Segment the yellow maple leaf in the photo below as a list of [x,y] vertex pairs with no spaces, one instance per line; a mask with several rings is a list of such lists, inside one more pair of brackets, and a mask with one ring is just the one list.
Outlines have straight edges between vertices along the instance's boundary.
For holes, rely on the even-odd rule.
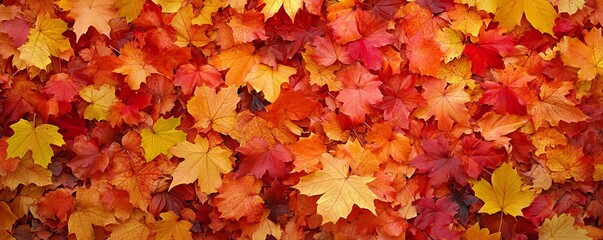
[[585,4],[585,0],[553,0],[553,3],[558,7],[559,13],[567,13],[571,15],[575,13],[579,10],[583,8]]
[[192,127],[203,129],[210,127],[215,131],[225,134],[227,134],[234,129],[236,121],[236,107],[239,100],[237,93],[237,89],[234,85],[227,88],[221,88],[218,93],[212,88],[211,88],[204,85],[196,88],[194,95],[188,102],[187,105],[188,112],[195,118],[195,125]]
[[480,16],[476,12],[472,10],[470,11],[466,6],[462,5],[458,5],[453,11],[449,12],[449,15],[452,21],[450,27],[451,28],[462,32],[470,35],[474,37],[477,37],[483,24]]
[[575,227],[574,224],[575,218],[568,214],[563,214],[554,216],[550,219],[546,219],[543,223],[539,228],[539,240],[560,240],[564,239],[583,240],[590,240],[591,238],[586,235],[587,231],[584,229]]
[[185,141],[186,137],[186,133],[180,130],[176,130],[175,128],[180,125],[181,119],[172,117],[167,119],[159,118],[155,124],[153,125],[152,130],[147,129],[143,129],[141,132],[142,140],[141,145],[145,152],[145,157],[147,161],[151,161],[161,153],[168,155],[169,154],[168,149],[178,143]]
[[214,66],[220,71],[229,69],[225,77],[225,81],[227,85],[234,85],[238,87],[242,85],[242,80],[245,79],[251,68],[260,62],[260,57],[255,54],[255,47],[251,44],[241,44],[228,49],[209,59],[209,63]]
[[467,86],[473,90],[477,86],[474,79],[472,79],[471,62],[466,58],[461,58],[459,59],[455,59],[450,62],[440,66],[438,72],[437,77],[441,79],[445,79],[448,83],[453,84],[460,84],[463,86]]
[[497,0],[498,9],[495,15],[494,20],[499,22],[501,27],[511,30],[517,25],[519,25],[524,14],[533,27],[541,32],[553,35],[552,29],[555,24],[555,20],[557,13],[551,4],[548,0]]
[[327,85],[329,91],[338,91],[342,90],[342,85],[340,81],[337,81],[334,72],[340,69],[340,65],[337,63],[329,66],[325,66],[318,64],[310,57],[308,52],[304,53],[301,53],[305,62],[305,66],[306,70],[310,73],[310,83],[315,85],[322,86]]
[[585,44],[577,38],[570,38],[565,35],[562,42],[558,44],[560,56],[565,65],[568,66],[578,68],[578,78],[581,80],[593,80],[598,75],[603,74],[603,52],[600,50],[603,49],[603,40],[602,33],[600,28],[595,28],[584,35]]
[[177,13],[181,6],[182,6],[183,0],[152,0],[152,2],[161,6],[162,8],[162,12],[165,13]]
[[51,19],[49,15],[46,15],[38,18],[34,27],[30,29],[27,42],[18,48],[20,52],[18,59],[24,62],[26,66],[34,66],[40,69],[45,69],[47,65],[51,63],[50,56],[58,57],[62,53],[71,49],[71,48],[68,38],[62,35],[63,32],[67,31],[67,23],[66,23],[59,19]]
[[258,223],[254,224],[247,228],[244,228],[242,235],[251,237],[252,240],[263,240],[267,239],[267,236],[270,235],[277,239],[281,239],[281,237],[283,230],[281,229],[279,224],[275,223],[268,219],[269,211],[265,210],[262,215],[260,220]]
[[117,10],[120,16],[124,16],[125,17],[127,22],[130,22],[137,18],[141,12],[142,11],[145,0],[116,0],[114,4],[113,4],[116,9],[117,7]]
[[260,3],[261,4],[265,3],[266,4],[262,10],[265,16],[265,20],[271,17],[278,12],[281,7],[282,6],[287,14],[293,21],[298,11],[302,6],[303,0],[261,0]]
[[354,204],[361,208],[367,209],[376,215],[375,206],[373,200],[378,198],[375,193],[371,191],[367,184],[375,179],[374,177],[362,177],[349,174],[350,168],[346,161],[334,158],[330,154],[324,153],[322,159],[323,169],[303,177],[298,184],[294,186],[302,194],[310,196],[321,195],[317,203],[317,213],[323,217],[323,223],[330,222],[335,223],[341,217],[346,218],[352,210]]
[[12,136],[7,139],[8,146],[7,151],[7,157],[24,157],[27,152],[31,150],[33,159],[35,163],[45,167],[51,162],[51,157],[55,155],[50,145],[55,145],[60,146],[65,144],[62,135],[58,133],[59,127],[49,124],[42,124],[34,127],[33,123],[23,119],[21,119],[16,123],[15,123],[10,126],[14,133]]
[[72,4],[67,5],[67,9],[64,10],[70,10],[69,16],[74,19],[73,31],[76,33],[76,41],[84,34],[87,32],[89,27],[94,27],[98,32],[107,36],[110,36],[111,27],[109,24],[109,20],[113,18],[120,17],[116,10],[112,7],[115,0],[77,0],[69,2]]
[[[192,20],[192,24],[200,25],[207,24],[212,24],[212,14],[216,13],[220,8],[226,7],[227,2],[218,0],[206,0],[202,9],[200,11]],[[241,1],[242,6],[233,6],[231,2],[230,6],[239,12],[242,12],[247,1],[245,0]]]
[[259,64],[254,66],[243,81],[248,83],[258,92],[263,92],[265,99],[269,101],[269,102],[273,102],[279,97],[281,89],[281,83],[289,83],[289,77],[296,73],[296,69],[292,67],[278,64],[276,70],[271,67],[263,64]]
[[529,206],[535,197],[534,192],[521,190],[521,179],[517,173],[510,164],[504,163],[502,166],[495,170],[491,177],[492,185],[485,180],[475,181],[474,180],[473,189],[477,197],[485,202],[485,203],[479,211],[481,213],[495,214],[501,211],[512,216],[523,216],[521,210],[522,209]]
[[145,213],[141,210],[135,209],[134,211],[126,221],[120,224],[112,231],[107,240],[117,240],[140,239],[147,239],[151,236],[151,231],[150,227],[146,225],[145,219],[154,218],[149,213]]
[[74,234],[78,240],[95,240],[94,227],[92,226],[98,226],[103,227],[112,224],[118,224],[114,214],[110,209],[106,208],[101,200],[101,195],[100,191],[107,189],[97,183],[89,188],[81,187],[76,190],[76,211],[69,216],[68,225],[69,234]]
[[229,158],[233,151],[219,147],[214,147],[210,148],[208,140],[197,136],[194,144],[189,142],[180,142],[169,150],[170,153],[177,157],[186,159],[177,166],[173,173],[173,180],[169,188],[170,190],[177,185],[191,183],[197,180],[202,191],[208,194],[215,193],[222,183],[222,179],[221,174],[232,171],[232,163]]
[[115,89],[112,85],[103,84],[98,90],[92,85],[87,86],[81,89],[79,93],[80,97],[87,102],[91,104],[85,108],[84,113],[84,118],[89,120],[93,120],[95,119],[99,121],[106,119],[109,113],[109,109],[113,104],[116,100]]
[[144,54],[141,49],[136,48],[131,42],[127,42],[121,50],[119,58],[123,62],[119,68],[113,70],[113,72],[119,73],[127,75],[125,79],[129,86],[133,90],[139,90],[141,83],[146,82],[146,78],[153,73],[158,73],[157,69],[151,65],[145,63]]
[[448,63],[454,59],[456,59],[461,56],[465,46],[464,41],[465,43],[465,36],[459,31],[453,29],[449,27],[446,27],[441,30],[436,32],[435,38],[439,45],[441,50],[444,54],[444,62]]
[[183,220],[179,220],[178,215],[171,211],[160,213],[162,220],[154,223],[151,225],[156,233],[156,240],[171,240],[173,239],[192,240],[192,232],[190,231],[193,225],[189,221]]
[[479,224],[476,224],[467,229],[467,230],[464,234],[464,238],[470,240],[474,239],[487,240],[500,240],[501,238],[501,233],[499,232],[494,233],[490,234],[490,232],[488,228],[486,228],[480,229]]
[[176,31],[176,40],[175,44],[180,47],[186,47],[189,43],[197,47],[202,47],[208,44],[210,40],[205,34],[205,29],[208,27],[202,27],[197,25],[193,25],[192,20],[194,15],[192,6],[193,5],[189,4],[182,8],[181,8],[175,16],[170,24]]
[[532,117],[536,130],[547,122],[552,126],[557,126],[561,120],[568,123],[584,121],[589,117],[576,107],[574,103],[565,97],[573,87],[572,82],[567,82],[558,80],[551,82],[546,82],[541,85],[540,101],[534,101],[528,104],[528,112]]
[[490,13],[495,13],[495,12],[497,8],[497,4],[496,0],[460,0],[461,3],[467,4],[470,6],[474,6],[479,10],[483,10]]

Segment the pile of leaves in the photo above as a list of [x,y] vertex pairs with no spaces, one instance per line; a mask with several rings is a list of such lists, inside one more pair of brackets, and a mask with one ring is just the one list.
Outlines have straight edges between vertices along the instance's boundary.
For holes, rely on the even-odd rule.
[[603,239],[603,119],[603,0],[339,0],[4,0],[0,6],[0,239],[405,239]]

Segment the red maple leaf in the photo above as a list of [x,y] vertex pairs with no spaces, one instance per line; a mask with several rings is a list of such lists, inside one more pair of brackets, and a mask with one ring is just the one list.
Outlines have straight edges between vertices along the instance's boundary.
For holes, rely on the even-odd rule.
[[416,201],[414,204],[419,214],[415,220],[416,227],[422,230],[426,230],[431,237],[435,239],[459,239],[460,232],[449,229],[450,224],[454,222],[454,216],[457,212],[459,206],[447,198],[438,199],[437,201],[431,198],[423,198]]
[[267,172],[270,177],[275,178],[281,178],[287,175],[288,171],[284,163],[294,160],[290,152],[284,145],[280,144],[272,145],[262,138],[257,137],[248,141],[237,149],[237,151],[246,156],[242,158],[242,159],[237,172],[237,176],[248,175],[252,175],[259,179]]
[[490,67],[501,69],[504,67],[501,55],[514,49],[514,44],[512,38],[506,35],[502,35],[496,30],[482,31],[479,33],[479,40],[476,44],[471,43],[466,45],[463,53],[468,57],[472,64],[472,72],[478,75],[483,76],[487,68]]
[[428,175],[430,184],[437,187],[446,182],[451,178],[454,178],[457,183],[464,185],[467,183],[466,174],[461,167],[461,161],[450,153],[448,140],[440,134],[436,139],[423,139],[422,144],[425,153],[418,156],[411,161],[410,165],[417,168],[420,173],[425,173]]

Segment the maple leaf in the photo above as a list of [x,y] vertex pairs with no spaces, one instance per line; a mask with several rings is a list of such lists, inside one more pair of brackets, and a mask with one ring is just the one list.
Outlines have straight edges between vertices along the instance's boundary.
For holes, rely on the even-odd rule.
[[18,48],[20,53],[18,57],[19,60],[24,61],[27,66],[34,66],[40,69],[45,69],[51,62],[50,56],[59,57],[62,53],[71,49],[71,46],[67,37],[66,37],[61,34],[67,30],[67,23],[66,23],[59,19],[52,19],[49,15],[38,18],[34,27],[30,29],[27,42]]
[[482,29],[479,35],[479,41],[474,44],[466,44],[463,52],[470,60],[472,64],[472,71],[478,75],[483,76],[487,67],[491,67],[501,69],[505,67],[501,58],[501,54],[506,54],[514,49],[513,39],[509,35],[504,35],[498,30],[490,30],[486,31]]
[[260,219],[259,223],[252,225],[248,228],[243,229],[243,235],[250,236],[254,240],[266,239],[268,235],[274,236],[276,239],[280,239],[283,232],[279,225],[275,223],[268,219],[269,213],[268,211],[265,211]]
[[402,134],[398,132],[394,132],[392,128],[389,124],[385,123],[381,123],[373,125],[370,132],[366,135],[366,139],[374,143],[375,149],[372,151],[376,151],[380,153],[379,155],[381,159],[385,159],[389,156],[391,156],[393,160],[400,162],[404,162],[408,161],[408,157],[411,151],[410,139]]
[[521,209],[528,207],[531,204],[535,197],[534,192],[521,190],[521,179],[517,173],[510,164],[505,163],[493,172],[490,185],[485,179],[479,181],[473,182],[473,189],[476,196],[485,202],[485,203],[479,211],[484,213],[493,214],[501,211],[512,216],[523,216]]
[[382,84],[378,79],[377,76],[372,74],[363,66],[356,62],[337,73],[337,79],[343,83],[343,89],[337,97],[337,100],[343,103],[342,112],[351,117],[351,120],[357,123],[364,122],[366,113],[371,112],[373,103],[374,105],[381,101],[383,96],[378,87]]
[[414,205],[415,205],[419,214],[415,220],[417,228],[428,231],[431,237],[435,239],[453,239],[458,238],[459,232],[451,230],[449,226],[453,221],[456,213],[458,209],[458,205],[455,204],[447,198],[439,199],[436,201],[431,198],[423,198],[416,201]]
[[598,75],[603,74],[603,56],[600,52],[600,49],[603,48],[603,40],[601,28],[594,28],[584,35],[584,43],[577,38],[571,38],[564,36],[563,41],[558,44],[560,56],[564,64],[571,67],[578,68],[578,78],[582,80],[593,80]]
[[142,158],[140,152],[132,150],[139,150],[141,139],[140,135],[132,133],[127,134],[122,138],[123,148],[117,144],[110,146],[112,153],[116,148],[120,148],[120,151],[114,152],[112,160],[107,173],[109,182],[117,189],[127,192],[128,198],[128,202],[141,209],[147,209],[151,201],[151,195],[155,190],[157,184],[155,180],[163,176],[155,162],[146,163]]
[[427,100],[428,106],[419,107],[415,112],[415,115],[420,118],[426,120],[433,116],[438,121],[437,126],[441,129],[452,129],[452,125],[456,122],[462,124],[466,123],[469,118],[469,112],[464,104],[470,101],[469,95],[465,92],[462,85],[457,84],[446,87],[446,82],[438,79],[431,79],[423,84],[424,91],[422,95]]
[[150,217],[150,214],[145,215],[142,211],[135,211],[126,221],[118,225],[111,233],[108,238],[108,240],[137,239],[148,239],[150,236],[152,231],[150,227],[146,223],[145,218]]
[[211,88],[215,88],[222,84],[223,82],[221,75],[217,70],[217,69],[210,65],[205,65],[198,67],[194,65],[190,64],[184,64],[179,67],[175,74],[173,84],[181,87],[184,94],[189,96],[197,86],[198,87],[204,84]]
[[518,115],[524,115],[527,113],[526,104],[535,98],[531,92],[527,84],[536,78],[535,76],[527,75],[525,69],[514,69],[508,65],[503,71],[497,70],[492,71],[493,76],[496,81],[484,81],[481,85],[486,90],[479,102],[481,104],[493,105],[494,110],[499,114],[508,113]]
[[116,102],[115,89],[114,87],[106,84],[97,89],[94,85],[89,85],[81,89],[79,93],[80,97],[85,101],[91,104],[85,108],[84,113],[84,119],[94,120],[95,119],[100,121],[101,120],[107,119],[109,112],[109,108]]
[[361,208],[367,209],[376,215],[374,202],[372,201],[378,198],[370,189],[367,184],[376,178],[370,177],[362,177],[354,175],[350,175],[350,168],[346,161],[334,158],[329,154],[325,152],[321,161],[323,169],[300,178],[300,182],[292,188],[298,189],[300,193],[308,196],[321,195],[317,202],[318,206],[317,211],[323,218],[323,223],[331,222],[335,223],[341,217],[346,218],[350,213],[354,204]]
[[41,124],[34,127],[33,123],[23,119],[22,119],[10,126],[14,133],[12,136],[7,139],[8,146],[7,151],[7,157],[17,157],[22,158],[30,149],[35,163],[45,167],[51,162],[51,157],[55,155],[50,145],[62,146],[65,143],[62,135],[58,133],[59,127],[49,124]]
[[348,140],[345,145],[340,145],[339,148],[340,150],[336,156],[339,159],[343,159],[347,160],[347,162],[351,169],[351,174],[356,175],[363,177],[368,176],[373,176],[373,174],[379,170],[380,163],[384,162],[388,158],[381,159],[376,155],[369,149],[365,149],[358,140],[356,141]]
[[427,173],[429,177],[429,182],[432,186],[436,187],[441,185],[450,180],[450,178],[454,178],[457,183],[464,184],[467,182],[465,174],[460,167],[461,163],[460,160],[449,152],[449,144],[447,139],[440,134],[436,139],[423,139],[422,144],[425,153],[414,158],[410,163],[410,165],[417,168],[420,173]]
[[583,240],[587,240],[592,239],[587,236],[587,230],[574,226],[575,221],[574,217],[568,214],[562,214],[560,215],[556,215],[549,219],[545,219],[543,223],[538,230],[539,235],[539,239],[548,240],[568,239]]
[[437,77],[441,79],[445,79],[448,83],[453,85],[458,84],[465,86],[472,90],[476,88],[475,80],[472,79],[471,62],[466,58],[461,58],[453,60],[448,63],[441,65],[438,71]]
[[390,78],[385,80],[383,85],[379,87],[384,96],[383,101],[376,106],[384,111],[384,119],[391,123],[393,127],[399,127],[407,129],[409,128],[410,120],[409,118],[411,111],[418,107],[426,104],[425,100],[414,87],[417,79],[417,75],[407,74],[403,74],[399,75],[395,75]]
[[219,71],[229,69],[225,77],[225,81],[227,85],[231,85],[240,86],[253,66],[259,63],[259,56],[255,54],[255,47],[251,44],[241,44],[233,47],[221,52],[221,53],[210,58],[209,63],[216,67]]
[[184,0],[153,0],[151,1],[161,6],[162,8],[162,12],[165,13],[172,13],[179,12],[177,11],[181,8],[183,1]]
[[143,6],[145,2],[145,0],[115,0],[114,4],[113,5],[117,10],[120,16],[124,16],[125,17],[127,22],[131,22],[139,16],[143,8]]
[[242,159],[237,172],[237,176],[246,175],[252,175],[259,179],[267,172],[270,177],[277,178],[282,178],[286,176],[287,172],[285,162],[289,162],[293,160],[291,153],[284,145],[280,144],[274,145],[272,146],[262,138],[254,138],[238,148],[236,150],[246,156]]
[[110,19],[119,17],[118,13],[113,7],[114,0],[74,0],[76,1],[71,1],[69,6],[66,10],[70,11],[68,15],[74,19],[73,31],[76,33],[76,42],[84,34],[87,32],[89,27],[93,27],[101,34],[108,36],[110,36],[111,28],[109,24]]
[[95,185],[87,189],[82,187],[77,190],[76,197],[76,211],[69,216],[68,224],[69,234],[75,234],[77,239],[86,240],[91,240],[95,239],[93,226],[99,226],[103,227],[109,224],[116,224],[117,222],[113,213],[102,204],[101,197],[101,193],[102,187]]
[[139,90],[141,83],[146,82],[146,78],[153,73],[159,73],[155,67],[146,63],[144,53],[139,49],[135,47],[133,43],[127,42],[121,50],[121,54],[119,58],[122,62],[120,67],[113,70],[113,72],[122,74],[127,75],[125,79],[129,86],[133,90]]
[[540,100],[534,101],[528,105],[528,112],[532,115],[532,119],[536,128],[537,129],[544,125],[545,121],[549,123],[552,126],[557,126],[561,120],[569,123],[587,120],[589,117],[583,113],[580,109],[576,108],[574,103],[565,97],[573,87],[572,83],[558,80],[551,82],[546,82],[540,86]]
[[180,218],[174,212],[168,211],[160,214],[162,220],[156,222],[151,225],[153,230],[157,233],[155,238],[158,240],[170,240],[175,239],[192,240],[192,232],[190,231],[193,226],[193,224],[188,221],[184,220],[177,220]]
[[505,115],[499,115],[493,112],[489,112],[483,116],[477,123],[482,136],[485,140],[492,141],[500,145],[504,146],[508,144],[511,139],[503,136],[514,131],[522,126],[528,122],[528,119],[524,117],[509,114]]
[[186,140],[186,133],[180,130],[175,130],[180,125],[181,119],[177,118],[171,117],[167,119],[163,118],[159,118],[152,128],[152,130],[144,129],[141,131],[142,141],[141,146],[145,152],[145,157],[147,161],[151,161],[160,154],[168,155],[168,149],[178,143]]
[[275,69],[269,66],[262,64],[257,64],[251,68],[249,72],[243,81],[249,83],[257,92],[261,91],[264,95],[265,99],[270,102],[274,102],[279,96],[281,91],[281,84],[289,82],[289,78],[297,72],[295,68],[288,66],[279,64]]
[[97,172],[103,172],[109,164],[109,156],[105,153],[101,153],[96,141],[89,139],[84,136],[80,135],[75,138],[72,149],[77,155],[66,165],[71,168],[74,175],[81,179],[85,179],[91,175]]
[[266,20],[274,15],[279,11],[282,6],[289,17],[294,20],[297,13],[302,7],[303,0],[261,0],[258,5],[266,4],[262,10],[262,12],[265,16]]
[[218,93],[212,88],[205,86],[203,86],[196,88],[194,96],[188,101],[187,106],[188,111],[195,119],[195,123],[192,127],[203,129],[211,127],[215,131],[225,134],[229,134],[234,129],[236,121],[236,109],[239,98],[237,94],[237,88],[231,85],[227,88],[220,88]]
[[169,150],[170,153],[177,157],[186,159],[178,165],[172,174],[173,179],[170,185],[169,190],[178,185],[191,183],[198,179],[198,184],[202,191],[208,194],[215,193],[222,183],[222,179],[221,175],[232,171],[232,163],[230,159],[232,151],[218,147],[210,147],[207,139],[197,136],[194,144],[189,142],[180,142]]
[[349,43],[347,46],[347,51],[353,59],[359,59],[367,68],[375,70],[379,69],[381,67],[383,60],[382,54],[379,48],[395,42],[395,37],[386,31],[388,23],[385,19],[380,18],[367,11],[359,11],[357,14],[357,21],[363,23],[363,24],[358,25],[358,32],[362,37],[353,42]]
[[42,220],[48,222],[55,221],[59,224],[54,225],[61,229],[65,225],[69,215],[75,210],[75,203],[74,199],[71,195],[71,192],[65,189],[60,188],[53,191],[46,193],[40,200],[38,204],[38,209],[37,213],[42,217]]
[[234,174],[228,174],[223,179],[222,185],[219,189],[219,193],[215,198],[215,205],[221,213],[220,217],[237,221],[243,217],[246,217],[247,222],[255,222],[259,221],[263,212],[263,200],[259,195],[262,183],[251,176],[244,176],[234,179]]
[[187,5],[179,10],[170,24],[174,28],[176,32],[176,39],[175,44],[180,47],[186,47],[189,43],[197,47],[202,47],[208,44],[210,40],[205,34],[206,27],[201,26],[192,24],[192,20],[194,15],[191,3]]
[[311,135],[307,138],[301,138],[296,142],[286,146],[291,152],[294,157],[294,161],[293,163],[295,166],[292,172],[297,172],[304,171],[309,173],[320,169],[319,165],[322,158],[322,154],[327,152],[326,146],[322,143],[317,135]]
[[265,34],[264,23],[264,16],[260,13],[253,11],[246,11],[242,13],[238,13],[231,17],[227,25],[232,29],[233,33],[233,39],[235,44],[239,44],[251,42],[257,39],[265,40],[269,37]]
[[67,74],[63,73],[57,73],[59,74],[52,75],[49,80],[46,84],[43,90],[44,93],[51,94],[59,101],[66,102],[73,102],[74,98],[78,93],[79,87]]
[[29,186],[27,185],[33,184],[37,186],[44,186],[52,184],[51,178],[53,173],[44,166],[43,167],[35,163],[29,154],[24,157],[26,158],[21,158],[16,168],[13,172],[10,172],[3,176],[0,176],[0,186],[7,187],[13,192],[19,185]]
[[563,146],[559,146],[553,149],[547,150],[546,153],[547,158],[546,165],[551,171],[551,177],[553,181],[561,183],[571,178],[577,181],[587,181],[593,174],[594,169],[593,167],[592,158],[583,155],[581,148],[577,148],[570,145]]
[[341,45],[336,42],[333,42],[332,38],[329,34],[324,37],[314,37],[311,41],[310,45],[306,47],[306,52],[309,56],[313,60],[320,65],[325,66],[330,66],[334,64],[337,60],[345,64],[349,64],[353,62],[353,60],[349,52],[346,47]]
[[583,0],[555,0],[551,2],[558,7],[559,13],[569,13],[567,14],[572,15],[575,13],[579,10],[583,9],[585,5],[585,1]]
[[302,54],[306,64],[305,68],[310,74],[310,83],[315,85],[322,86],[326,85],[330,91],[337,91],[341,90],[342,86],[341,87],[341,82],[337,81],[334,72],[340,68],[340,64],[337,64],[326,66],[317,63],[310,57],[306,54]]
[[159,115],[164,114],[168,112],[174,108],[176,99],[176,94],[173,85],[176,85],[176,78],[173,83],[168,79],[162,76],[156,75],[157,77],[152,76],[146,84],[145,91],[149,93],[152,96],[151,101],[152,112],[151,115],[153,119],[157,119]]
[[465,36],[459,31],[453,29],[449,27],[445,27],[435,33],[435,37],[436,41],[440,44],[440,48],[444,55],[444,62],[447,63],[461,56],[465,47]]
[[452,20],[450,28],[463,32],[462,33],[477,37],[483,24],[481,18],[477,12],[471,11],[466,7],[462,6],[457,6],[454,10],[449,13]]
[[501,239],[501,234],[500,232],[492,233],[491,235],[489,229],[485,228],[481,229],[480,228],[479,224],[476,223],[469,228],[467,230],[464,234],[465,239],[474,239],[493,240],[497,240]]
[[494,20],[499,22],[501,26],[511,30],[517,25],[519,24],[525,12],[526,19],[532,24],[532,26],[541,32],[546,33],[553,34],[553,27],[555,24],[555,18],[557,17],[557,13],[549,1],[545,0],[513,0],[511,1],[497,1],[498,8],[495,14]]
[[409,68],[411,71],[425,75],[436,76],[438,72],[439,67],[443,58],[444,54],[441,50],[439,45],[433,39],[428,37],[423,34],[418,34],[413,36],[408,44],[407,49],[407,55],[409,59]]

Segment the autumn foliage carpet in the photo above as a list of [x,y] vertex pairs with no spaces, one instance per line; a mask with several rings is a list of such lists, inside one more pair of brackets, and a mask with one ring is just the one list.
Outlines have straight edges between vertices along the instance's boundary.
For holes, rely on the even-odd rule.
[[0,239],[123,239],[176,240],[201,239],[603,239],[603,34],[603,0],[85,0],[0,0]]

